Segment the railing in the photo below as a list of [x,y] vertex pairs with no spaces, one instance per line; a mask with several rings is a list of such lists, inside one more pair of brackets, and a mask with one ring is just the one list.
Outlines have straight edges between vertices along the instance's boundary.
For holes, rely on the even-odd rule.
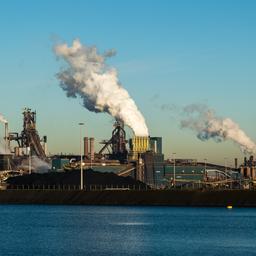
[[237,181],[231,180],[222,180],[220,181],[213,181],[211,182],[207,181],[179,182],[176,181],[176,184],[171,184],[168,188],[168,189],[175,190],[228,190],[255,189],[256,187],[250,183],[249,182],[247,186],[240,181],[238,179]]
[[[197,181],[195,182],[186,183],[182,183],[176,182],[175,186],[174,184],[166,186],[160,185],[154,185],[149,186],[143,185],[112,185],[114,184],[106,185],[101,185],[97,184],[85,185],[82,190],[89,191],[123,191],[127,190],[136,191],[159,190],[231,190],[252,189],[256,189],[256,186],[251,183],[245,185],[238,181],[235,183],[232,181],[225,181],[207,182]],[[6,188],[8,190],[34,190],[69,191],[77,191],[81,190],[79,185],[68,184],[48,185],[43,184],[21,185],[13,185],[9,184]]]
[[[62,185],[64,184],[58,185],[43,185],[45,184],[38,185],[32,184],[34,185],[9,185],[7,186],[7,190],[37,190],[66,191],[77,191],[81,190],[79,185]],[[94,184],[90,185],[84,186],[83,190],[88,191],[125,191],[129,190],[138,191],[145,191],[150,189],[146,186],[140,185],[101,185]]]

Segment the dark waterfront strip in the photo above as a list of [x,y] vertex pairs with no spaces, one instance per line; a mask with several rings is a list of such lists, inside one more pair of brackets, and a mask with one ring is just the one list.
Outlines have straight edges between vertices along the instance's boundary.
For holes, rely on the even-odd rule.
[[147,191],[68,191],[34,190],[7,190],[3,191],[0,191],[0,204],[50,204],[83,205],[124,205],[157,206],[194,206],[217,207],[226,207],[227,205],[231,205],[235,207],[256,207],[256,191],[251,190],[245,191],[236,190],[212,191],[175,191],[171,190],[161,191],[157,190]]

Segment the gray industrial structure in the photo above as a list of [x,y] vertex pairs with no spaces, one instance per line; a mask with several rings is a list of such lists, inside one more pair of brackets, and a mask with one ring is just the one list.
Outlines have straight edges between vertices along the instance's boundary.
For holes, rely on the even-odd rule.
[[104,151],[108,150],[106,154],[104,154],[108,159],[113,160],[118,160],[122,163],[127,163],[128,159],[128,152],[126,146],[127,142],[126,137],[126,133],[124,129],[124,125],[121,121],[116,121],[115,126],[115,127],[112,133],[112,137],[108,140],[102,141],[102,144],[105,144],[99,152],[99,155],[103,155]]
[[[20,135],[16,132],[13,132],[9,133],[7,139],[9,143],[12,141],[16,141],[18,145],[15,149],[15,154],[18,155],[22,155],[28,153],[33,156],[36,156],[41,159],[44,160],[46,159],[46,154],[45,150],[46,148],[47,138],[45,135],[43,138],[44,147],[42,146],[40,137],[39,136],[36,127],[36,112],[28,108],[25,108],[23,112],[23,129]],[[26,150],[31,151],[29,152],[25,152]]]
[[[32,171],[32,161],[35,157],[43,161],[47,161],[46,151],[47,147],[47,138],[45,135],[41,140],[36,127],[36,112],[26,107],[23,112],[23,129],[21,133],[15,132],[9,132],[8,127],[8,123],[5,123],[5,154],[0,155],[0,171],[8,171],[18,169],[28,170]],[[10,142],[17,142],[13,148]]]

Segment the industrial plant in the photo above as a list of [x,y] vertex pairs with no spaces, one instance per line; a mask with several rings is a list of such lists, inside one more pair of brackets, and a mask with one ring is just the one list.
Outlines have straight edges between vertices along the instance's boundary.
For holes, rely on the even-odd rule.
[[[243,165],[238,166],[238,160],[235,158],[235,167],[222,166],[205,162],[199,162],[195,159],[165,159],[162,150],[162,137],[140,136],[136,136],[127,139],[124,123],[119,120],[115,122],[114,127],[109,139],[101,141],[100,151],[96,152],[95,148],[95,138],[81,137],[81,155],[48,155],[47,150],[47,136],[40,137],[36,124],[36,112],[26,107],[22,113],[23,117],[23,128],[21,132],[14,132],[9,130],[7,121],[3,122],[4,125],[3,146],[0,156],[0,176],[2,189],[8,188],[10,178],[33,175],[35,173],[55,173],[57,174],[73,172],[79,173],[82,170],[85,174],[89,171],[103,174],[111,173],[118,177],[129,177],[152,189],[217,189],[221,188],[228,189],[247,189],[254,188],[256,180],[256,162],[252,155],[248,161],[245,157]],[[107,187],[113,184],[105,184]]]

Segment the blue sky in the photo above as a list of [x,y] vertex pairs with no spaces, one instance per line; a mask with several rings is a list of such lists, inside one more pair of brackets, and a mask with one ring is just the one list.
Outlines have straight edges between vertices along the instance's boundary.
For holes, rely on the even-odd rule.
[[238,147],[229,142],[218,144],[210,141],[200,142],[192,131],[180,129],[178,117],[172,113],[161,109],[162,104],[183,106],[193,103],[206,103],[221,116],[230,117],[240,125],[252,139],[256,142],[256,118],[254,112],[256,105],[255,97],[256,89],[255,61],[256,57],[256,36],[255,32],[256,22],[256,1],[219,0],[205,1],[97,1],[31,1],[4,1],[0,2],[0,26],[1,30],[0,51],[0,81],[1,91],[0,112],[6,116],[13,131],[20,131],[22,123],[21,109],[27,106],[38,111],[38,128],[41,135],[47,134],[49,139],[49,149],[51,153],[64,152],[79,152],[79,129],[77,123],[83,120],[86,124],[85,131],[90,136],[94,136],[99,140],[110,137],[113,119],[107,115],[90,113],[82,107],[80,99],[68,99],[59,87],[55,76],[62,64],[57,61],[52,51],[54,43],[61,40],[71,43],[73,39],[78,38],[87,45],[96,45],[100,51],[115,48],[118,54],[107,63],[118,69],[120,81],[133,97],[145,117],[152,136],[164,136],[164,151],[167,157],[173,152],[177,152],[177,157],[206,159],[222,163],[227,156],[231,164],[236,156],[241,160],[243,156]]

